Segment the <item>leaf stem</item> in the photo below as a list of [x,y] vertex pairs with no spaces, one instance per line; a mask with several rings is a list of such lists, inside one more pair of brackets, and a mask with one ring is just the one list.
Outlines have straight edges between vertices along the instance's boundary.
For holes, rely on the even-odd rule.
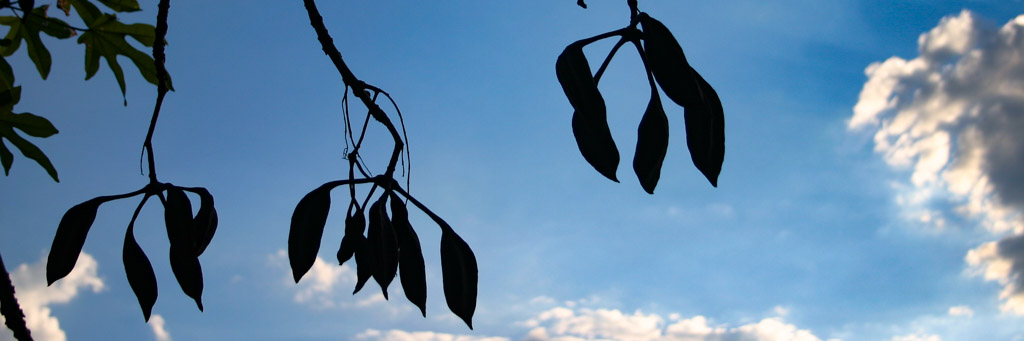
[[400,186],[396,181],[392,180],[392,190],[393,190],[406,198],[410,202],[426,214],[437,224],[438,224],[442,231],[449,232],[454,232],[450,225],[439,216],[433,212],[422,203],[416,199]]
[[624,34],[616,44],[615,44],[602,64],[594,75],[595,83],[599,83],[600,79],[608,66],[611,60],[618,50],[623,45],[629,40],[627,38]]
[[394,149],[387,169],[384,175],[389,178],[393,176],[399,157],[404,145],[399,132],[383,110],[376,104],[366,91],[373,88],[357,78],[344,61],[340,52],[334,44],[333,39],[330,35],[317,8],[314,0],[304,0],[304,4],[312,26],[317,34],[318,39],[324,52],[332,61],[341,75],[343,83],[353,89],[353,94],[359,98],[368,109],[371,116],[385,126],[393,138],[394,142]]
[[168,29],[167,24],[167,19],[169,7],[169,0],[160,0],[158,7],[158,11],[157,24],[155,30],[156,35],[153,46],[154,59],[156,70],[158,93],[153,114],[143,146],[147,153],[150,183],[153,184],[158,183],[157,179],[152,139],[158,119],[163,100],[168,90],[166,83],[167,79],[167,72],[165,66],[165,57],[164,45],[166,34]]

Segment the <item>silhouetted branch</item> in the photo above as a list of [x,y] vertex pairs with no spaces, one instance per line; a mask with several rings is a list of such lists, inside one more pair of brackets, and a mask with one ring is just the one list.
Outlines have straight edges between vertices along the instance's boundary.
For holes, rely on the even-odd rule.
[[348,67],[344,61],[340,52],[334,44],[333,40],[325,26],[314,0],[304,0],[304,4],[307,10],[311,25],[314,29],[324,52],[330,58],[342,77],[343,83],[353,89],[353,94],[358,97],[369,110],[370,115],[385,126],[393,137],[395,145],[393,153],[387,169],[384,175],[388,177],[392,177],[396,168],[399,156],[404,146],[401,136],[395,126],[385,113],[367,93],[367,90],[377,89],[358,79]]
[[24,316],[15,296],[15,290],[9,275],[0,255],[0,271],[2,271],[2,279],[0,279],[0,314],[4,316],[6,327],[13,332],[15,339],[22,341],[32,341],[30,332],[25,323]]
[[169,0],[160,0],[158,7],[158,11],[157,24],[155,30],[155,38],[153,46],[154,59],[156,70],[158,93],[154,110],[148,131],[144,143],[144,149],[146,149],[149,169],[149,177],[151,183],[157,183],[154,152],[153,151],[152,139],[164,97],[168,90],[167,83],[167,72],[165,66],[165,38],[167,31],[167,19],[169,8]]

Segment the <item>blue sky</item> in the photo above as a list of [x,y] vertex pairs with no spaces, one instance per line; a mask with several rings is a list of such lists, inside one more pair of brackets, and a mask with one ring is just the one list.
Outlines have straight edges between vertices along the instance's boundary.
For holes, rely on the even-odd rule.
[[[300,197],[322,183],[347,176],[341,114],[342,82],[319,46],[300,2],[175,2],[171,8],[167,65],[177,90],[167,95],[154,142],[161,181],[208,188],[216,198],[221,227],[203,258],[205,312],[200,313],[177,286],[167,264],[167,242],[159,206],[146,206],[135,231],[157,272],[160,293],[151,322],[145,325],[121,266],[121,242],[135,202],[125,200],[103,205],[84,248],[94,262],[80,261],[78,273],[47,290],[39,272],[61,216],[71,206],[96,196],[128,192],[145,185],[139,158],[156,91],[127,65],[127,107],[105,63],[95,78],[83,82],[83,48],[70,41],[45,41],[55,59],[49,79],[40,80],[23,50],[9,59],[25,92],[17,109],[47,116],[62,132],[48,139],[34,139],[56,165],[62,181],[55,184],[37,164],[17,155],[10,175],[0,180],[0,252],[39,321],[60,321],[35,333],[79,339],[274,340],[573,340],[578,339],[695,340],[1011,340],[1024,338],[1024,296],[1015,284],[1023,257],[1013,245],[1021,234],[1018,159],[1023,141],[1013,130],[1021,120],[1024,21],[1020,1],[640,1],[640,9],[667,24],[685,49],[689,61],[718,90],[726,112],[726,157],[718,188],[712,188],[693,166],[683,142],[682,109],[665,102],[672,136],[656,195],[646,195],[624,160],[615,184],[594,171],[579,154],[570,127],[571,108],[555,78],[554,59],[572,41],[626,26],[629,12],[621,1],[592,1],[585,11],[568,0],[485,2],[324,2],[319,6],[336,43],[357,76],[393,94],[405,116],[412,152],[412,193],[448,221],[474,249],[480,266],[479,303],[471,332],[444,306],[438,250],[440,233],[424,214],[412,213],[427,263],[428,303],[425,320],[393,285],[391,302],[384,302],[375,284],[352,297],[353,271],[332,261],[343,230],[339,204],[328,222],[319,265],[296,286],[283,256],[291,213]],[[623,48],[601,83],[614,137],[628,162],[648,92],[638,57]],[[382,129],[375,130],[363,155],[379,172],[391,147]],[[154,22],[156,3],[145,1],[141,12],[120,16],[126,22]],[[585,48],[592,63],[600,62],[613,42],[605,41]]]

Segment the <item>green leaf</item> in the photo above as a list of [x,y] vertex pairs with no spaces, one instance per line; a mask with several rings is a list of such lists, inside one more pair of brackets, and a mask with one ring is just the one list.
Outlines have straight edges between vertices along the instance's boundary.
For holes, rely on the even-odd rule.
[[9,149],[7,148],[2,139],[0,139],[0,162],[4,169],[5,175],[9,175],[9,171],[12,165],[13,161],[13,155]]
[[58,133],[58,130],[53,126],[51,122],[44,118],[30,113],[25,113],[17,114],[0,112],[0,120],[22,131],[31,136],[43,138],[51,136]]
[[[127,25],[119,22],[115,16],[107,14],[103,14],[88,24],[90,31],[82,33],[77,42],[86,45],[85,62],[86,79],[93,77],[98,70],[100,57],[104,58],[114,74],[121,90],[123,96],[125,96],[126,88],[123,71],[117,59],[118,56],[126,56],[133,62],[140,72],[144,79],[153,84],[157,84],[156,69],[154,61],[149,55],[137,49],[126,41],[126,36],[130,36],[145,46],[152,46],[155,40],[155,27],[145,24],[137,24]],[[173,89],[168,80],[168,89]]]
[[15,80],[13,70],[3,57],[0,57],[0,89],[9,89],[13,87]]
[[11,127],[4,124],[0,124],[0,138],[5,138],[11,142],[15,147],[19,149],[24,156],[34,160],[47,171],[48,174],[57,182],[59,182],[58,173],[50,161],[42,151],[37,147],[17,134]]
[[49,6],[41,6],[32,10],[30,14],[26,14],[25,20],[21,20],[11,17],[4,17],[0,18],[0,25],[11,26],[8,35],[4,38],[11,39],[11,44],[0,50],[0,55],[9,56],[20,46],[20,40],[25,39],[29,55],[43,79],[47,78],[52,62],[50,53],[40,39],[39,34],[43,27],[51,23],[46,16],[46,10]]
[[0,91],[0,112],[5,113],[11,113],[15,104],[17,104],[20,100],[21,90],[21,86],[18,86]]
[[652,195],[660,177],[661,169],[667,152],[669,137],[668,120],[663,108],[656,88],[652,88],[652,96],[638,128],[638,140],[634,157],[633,168],[644,190]]
[[132,12],[139,11],[140,9],[139,3],[135,0],[98,0],[103,4],[109,8],[117,12]]
[[615,174],[619,161],[619,154],[611,135],[606,116],[606,107],[592,74],[586,57],[582,50],[582,44],[578,42],[569,45],[559,56],[556,62],[556,75],[568,99],[575,110],[572,119],[573,132],[582,155],[599,173],[612,180],[618,182]]
[[74,206],[65,213],[59,224],[47,258],[46,271],[47,282],[50,286],[56,281],[66,276],[73,270],[83,246],[88,233],[95,219],[99,206],[105,201],[100,198],[94,198]]
[[22,36],[21,32],[22,28],[22,22],[18,18],[11,16],[0,17],[0,25],[10,26],[11,27],[4,39],[10,42],[6,45],[0,47],[0,55],[7,57],[12,55],[20,46]]
[[305,195],[298,203],[292,215],[288,241],[288,251],[289,261],[296,284],[302,277],[313,266],[319,250],[325,224],[329,213],[331,202],[330,191],[333,187],[328,184],[324,184]]

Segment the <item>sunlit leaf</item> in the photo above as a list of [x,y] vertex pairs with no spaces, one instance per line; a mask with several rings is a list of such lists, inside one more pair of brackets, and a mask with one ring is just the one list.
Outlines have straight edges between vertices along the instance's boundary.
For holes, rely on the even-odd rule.
[[203,288],[203,280],[201,267],[195,252],[196,238],[192,235],[194,218],[192,214],[191,204],[186,194],[181,188],[172,186],[166,190],[167,198],[165,206],[165,222],[170,243],[169,254],[170,263],[172,271],[183,292],[195,301],[199,310],[203,311],[203,305],[201,299]]
[[134,226],[137,216],[133,216],[128,226],[125,236],[122,255],[125,272],[128,282],[133,291],[136,296],[144,315],[144,319],[148,321],[151,315],[152,309],[157,299],[158,293],[157,282],[153,268],[148,258],[137,242],[134,236]]
[[425,275],[425,266],[419,239],[409,221],[408,212],[404,202],[392,192],[391,199],[392,224],[398,238],[399,248],[399,266],[400,280],[406,297],[421,310],[422,316],[426,316],[426,307],[427,291]]
[[42,78],[46,79],[50,70],[52,62],[50,53],[40,39],[39,35],[44,26],[49,25],[50,21],[46,17],[45,11],[48,6],[41,6],[31,11],[24,20],[20,20],[14,17],[0,17],[0,25],[11,26],[5,39],[11,39],[11,44],[0,49],[0,55],[9,56],[15,52],[20,46],[20,41],[25,40],[28,51],[28,55],[35,65]]
[[324,184],[305,195],[298,203],[292,215],[288,243],[288,253],[294,279],[296,284],[312,266],[315,261],[319,250],[325,224],[329,213],[331,203],[330,190],[334,187]]
[[[398,248],[397,237],[391,221],[387,214],[386,207],[387,194],[383,194],[380,199],[371,206],[369,213],[369,231],[367,241],[368,244],[377,244],[373,249],[377,252],[373,255],[376,259],[373,277],[380,286],[385,299],[389,298],[387,288],[396,276],[398,269]],[[377,207],[376,211],[373,206]]]
[[717,183],[724,159],[725,148],[724,121],[724,115],[722,105],[717,93],[697,72],[693,71],[699,82],[705,101],[703,105],[685,108],[684,116],[686,128],[687,144],[694,164],[709,181],[713,186],[717,187]]
[[578,43],[569,44],[559,56],[556,62],[556,75],[568,99],[575,110],[572,119],[573,132],[582,155],[598,172],[610,179],[617,182],[616,171],[619,161],[619,154],[611,135],[606,116],[606,109],[604,101],[593,78],[588,62],[582,50],[582,44]]
[[442,228],[441,247],[441,259],[444,291],[447,304],[451,311],[458,316],[472,329],[472,317],[475,311],[477,295],[478,273],[477,263],[474,255],[468,244],[449,227]]
[[[86,45],[85,61],[86,79],[90,79],[97,72],[100,57],[104,58],[118,81],[123,97],[125,93],[125,83],[123,71],[116,58],[121,55],[128,57],[136,66],[144,78],[152,84],[157,84],[156,67],[153,59],[147,54],[137,49],[126,41],[126,36],[131,36],[141,43],[146,46],[152,46],[155,40],[155,27],[145,24],[137,24],[127,25],[119,22],[114,15],[104,14],[96,17],[94,21],[87,23],[90,30],[84,33],[79,37],[78,42]],[[169,81],[168,88],[174,90]],[[87,19],[83,15],[83,20]]]
[[642,118],[638,128],[638,140],[633,162],[633,168],[644,190],[652,195],[660,177],[661,170],[667,151],[669,136],[668,120],[656,89],[652,89],[652,95],[645,113]]
[[46,273],[48,286],[68,275],[74,267],[80,254],[89,230],[95,219],[99,207],[104,201],[97,197],[74,206],[65,213],[59,224],[47,258]]
[[214,199],[207,189],[200,187],[192,191],[200,196],[200,207],[193,221],[193,234],[196,242],[195,249],[196,256],[201,255],[205,250],[211,241],[216,231],[218,223],[218,219],[217,212],[214,205]]
[[352,258],[355,253],[362,245],[365,241],[364,233],[366,226],[366,222],[362,207],[358,207],[350,216],[346,217],[345,224],[345,233],[342,239],[337,256],[338,261],[340,265]]
[[670,31],[659,21],[649,16],[645,13],[641,13],[639,18],[643,33],[644,48],[647,61],[657,82],[668,97],[678,105],[688,108],[702,103],[698,82],[692,72],[681,47]]

